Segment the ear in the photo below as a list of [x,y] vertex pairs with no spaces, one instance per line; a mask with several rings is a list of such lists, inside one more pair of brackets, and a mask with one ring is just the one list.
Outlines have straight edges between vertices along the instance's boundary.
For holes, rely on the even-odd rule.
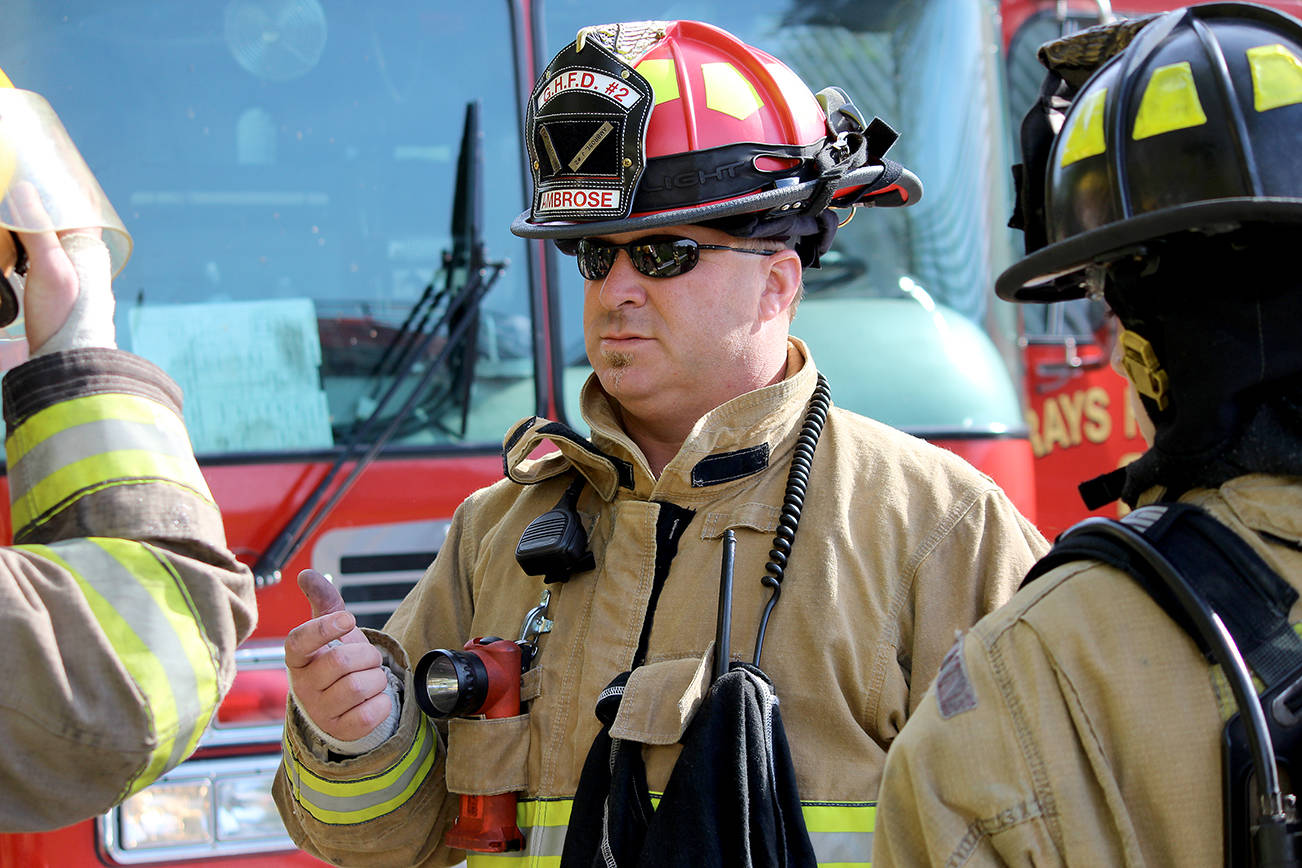
[[765,286],[760,298],[760,315],[762,320],[770,320],[781,316],[788,317],[788,311],[797,299],[800,291],[803,271],[799,256],[793,249],[781,249],[765,260],[768,267]]

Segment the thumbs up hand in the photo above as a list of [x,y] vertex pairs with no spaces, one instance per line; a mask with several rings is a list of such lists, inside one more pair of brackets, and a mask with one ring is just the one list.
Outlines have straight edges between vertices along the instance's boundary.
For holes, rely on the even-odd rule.
[[371,644],[357,627],[355,618],[345,610],[341,594],[325,576],[308,568],[299,574],[298,584],[311,605],[313,618],[290,631],[285,642],[285,658],[292,690],[301,709],[319,729],[339,741],[348,742],[364,737],[389,717],[392,701],[385,692],[388,679],[380,651]]

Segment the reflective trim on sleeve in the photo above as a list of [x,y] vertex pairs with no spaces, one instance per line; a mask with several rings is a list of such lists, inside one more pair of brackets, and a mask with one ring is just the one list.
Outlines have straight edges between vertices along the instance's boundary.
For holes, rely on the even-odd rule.
[[192,754],[220,699],[216,651],[205,637],[195,607],[178,575],[163,555],[147,544],[119,539],[91,538],[57,542],[49,545],[20,545],[13,548],[46,559],[62,568],[75,579],[101,629],[141,694],[144,710],[151,719],[156,746],[144,771],[133,781],[128,792],[136,792]]
[[69,400],[40,411],[17,428],[5,442],[11,477],[14,525],[17,530],[64,507],[83,495],[110,485],[148,481],[163,481],[181,485],[212,504],[212,496],[194,457],[182,420],[167,408],[151,400],[132,395],[102,394]]
[[[870,868],[876,807],[875,803],[803,803],[802,810],[820,868]],[[558,868],[573,804],[571,799],[547,800],[522,800],[517,806],[517,822],[526,840],[525,849],[519,852],[496,854],[466,853],[468,868]],[[659,794],[653,794],[653,808],[659,804]]]
[[334,780],[321,777],[302,765],[286,737],[284,755],[287,778],[296,801],[310,814],[320,822],[331,825],[350,825],[368,821],[392,812],[406,803],[421,785],[433,767],[437,752],[437,740],[428,721],[423,715],[413,744],[393,766],[378,775],[352,780]]

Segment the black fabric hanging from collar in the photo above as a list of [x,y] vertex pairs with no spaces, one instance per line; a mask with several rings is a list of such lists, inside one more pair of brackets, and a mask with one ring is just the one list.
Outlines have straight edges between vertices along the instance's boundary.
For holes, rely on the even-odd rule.
[[602,694],[596,710],[603,727],[587,757],[576,794],[561,861],[562,868],[797,868],[813,867],[816,860],[801,808],[792,761],[772,683],[759,669],[744,663],[734,663],[729,672],[717,678],[682,738],[683,748],[657,809],[651,809],[641,744],[609,737],[629,673],[620,674]]

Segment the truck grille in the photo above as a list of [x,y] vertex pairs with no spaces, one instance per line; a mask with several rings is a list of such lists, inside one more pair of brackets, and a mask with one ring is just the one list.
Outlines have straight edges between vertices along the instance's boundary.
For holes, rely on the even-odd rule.
[[451,520],[444,519],[336,529],[323,534],[312,552],[312,567],[331,577],[349,609],[363,627],[381,628],[435,558],[447,534]]

